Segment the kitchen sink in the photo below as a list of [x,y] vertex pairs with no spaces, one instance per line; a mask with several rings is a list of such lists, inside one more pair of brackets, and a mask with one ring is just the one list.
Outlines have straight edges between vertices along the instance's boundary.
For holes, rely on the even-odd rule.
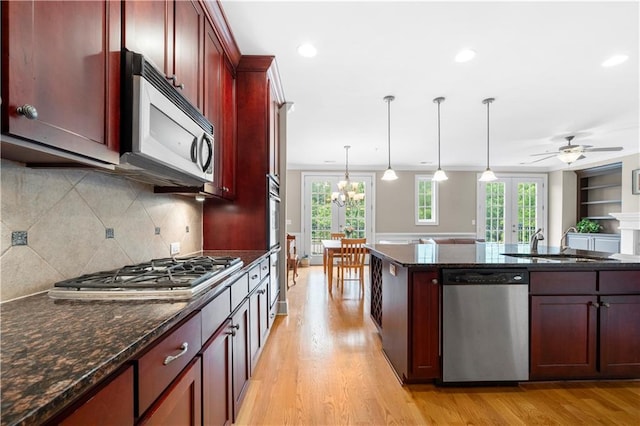
[[566,263],[589,262],[597,262],[616,261],[613,259],[602,257],[588,256],[576,254],[563,253],[551,254],[525,253],[502,253],[502,255],[519,258],[525,258],[533,260],[535,262],[561,263],[562,262]]

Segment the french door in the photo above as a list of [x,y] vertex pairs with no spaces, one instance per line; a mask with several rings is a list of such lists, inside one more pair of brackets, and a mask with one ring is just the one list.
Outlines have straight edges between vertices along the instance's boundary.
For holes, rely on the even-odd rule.
[[546,176],[540,175],[533,176],[506,176],[492,182],[478,182],[478,213],[477,236],[484,239],[488,242],[494,242],[506,244],[528,244],[531,237],[538,228],[542,228],[543,236],[546,232]]
[[350,174],[350,181],[358,184],[356,193],[364,193],[364,199],[353,204],[340,205],[332,201],[332,193],[337,191],[338,182],[344,179],[344,175],[332,174],[321,174],[305,173],[303,177],[303,188],[302,192],[303,208],[303,233],[304,253],[309,254],[310,264],[322,264],[322,239],[330,239],[330,233],[344,232],[348,231],[353,238],[366,238],[370,241],[373,235],[372,226],[372,187],[373,177],[369,174]]

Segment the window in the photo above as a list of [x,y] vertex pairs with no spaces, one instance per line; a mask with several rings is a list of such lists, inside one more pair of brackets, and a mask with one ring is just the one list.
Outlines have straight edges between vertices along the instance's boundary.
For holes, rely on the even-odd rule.
[[415,199],[416,225],[438,225],[437,186],[436,182],[432,180],[433,175],[416,175],[415,180]]

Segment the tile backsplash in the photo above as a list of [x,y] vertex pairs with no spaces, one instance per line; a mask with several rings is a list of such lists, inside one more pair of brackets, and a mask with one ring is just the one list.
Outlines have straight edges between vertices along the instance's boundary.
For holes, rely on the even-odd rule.
[[[55,282],[87,273],[111,269],[160,257],[169,257],[170,243],[179,242],[181,247],[180,255],[202,250],[202,204],[182,196],[152,193],[154,187],[105,172],[70,169],[31,169],[7,160],[1,160],[0,261],[0,302],[50,289]],[[17,236],[25,237],[27,245],[15,245]]]

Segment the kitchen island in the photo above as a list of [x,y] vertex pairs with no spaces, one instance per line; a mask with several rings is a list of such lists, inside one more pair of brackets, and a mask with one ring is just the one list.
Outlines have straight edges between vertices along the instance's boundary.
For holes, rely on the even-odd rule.
[[[268,285],[269,251],[206,251],[198,254],[206,256],[225,256],[240,257],[244,264],[243,268],[231,277],[188,301],[124,301],[56,300],[43,293],[3,303],[0,310],[2,343],[0,357],[1,367],[1,425],[27,425],[46,424],[53,420],[57,423],[90,399],[100,389],[114,383],[119,386],[106,402],[106,408],[113,413],[124,411],[126,422],[111,420],[118,424],[132,424],[149,411],[157,410],[158,402],[148,411],[137,402],[139,413],[134,413],[134,398],[143,402],[144,386],[140,383],[133,384],[133,371],[142,378],[143,363],[163,341],[170,341],[173,335],[179,339],[177,345],[162,349],[174,357],[168,362],[161,353],[160,364],[165,359],[165,367],[178,369],[182,365],[189,365],[183,371],[200,371],[193,365],[206,362],[207,342],[211,335],[226,334],[217,323],[230,324],[226,317],[237,310],[234,299],[237,283],[242,284],[239,300],[243,306],[253,306],[253,295],[264,296]],[[265,278],[251,290],[253,274],[262,273],[263,266],[267,266]],[[189,341],[188,356],[181,357],[176,349],[185,341]],[[167,384],[157,385],[159,374],[153,374],[154,385],[163,392]],[[233,335],[249,332],[243,323],[243,330],[234,330]],[[218,382],[219,393],[224,393],[224,382]],[[249,354],[249,344],[245,342],[245,354]],[[205,377],[196,377],[194,381],[205,381]],[[182,372],[177,380],[184,378],[186,373]],[[149,405],[157,398],[149,397]]]
[[[450,272],[466,271],[481,276],[487,272],[520,273],[526,289],[525,297],[526,341],[530,343],[524,363],[529,366],[528,380],[624,378],[640,378],[640,315],[640,257],[578,250],[541,247],[533,253],[527,245],[476,244],[440,244],[370,245],[371,315],[381,334],[384,352],[399,379],[405,383],[443,381],[443,346],[446,342],[443,324],[443,279]],[[480,297],[474,302],[482,310],[487,301]],[[491,318],[491,310],[484,315]]]

